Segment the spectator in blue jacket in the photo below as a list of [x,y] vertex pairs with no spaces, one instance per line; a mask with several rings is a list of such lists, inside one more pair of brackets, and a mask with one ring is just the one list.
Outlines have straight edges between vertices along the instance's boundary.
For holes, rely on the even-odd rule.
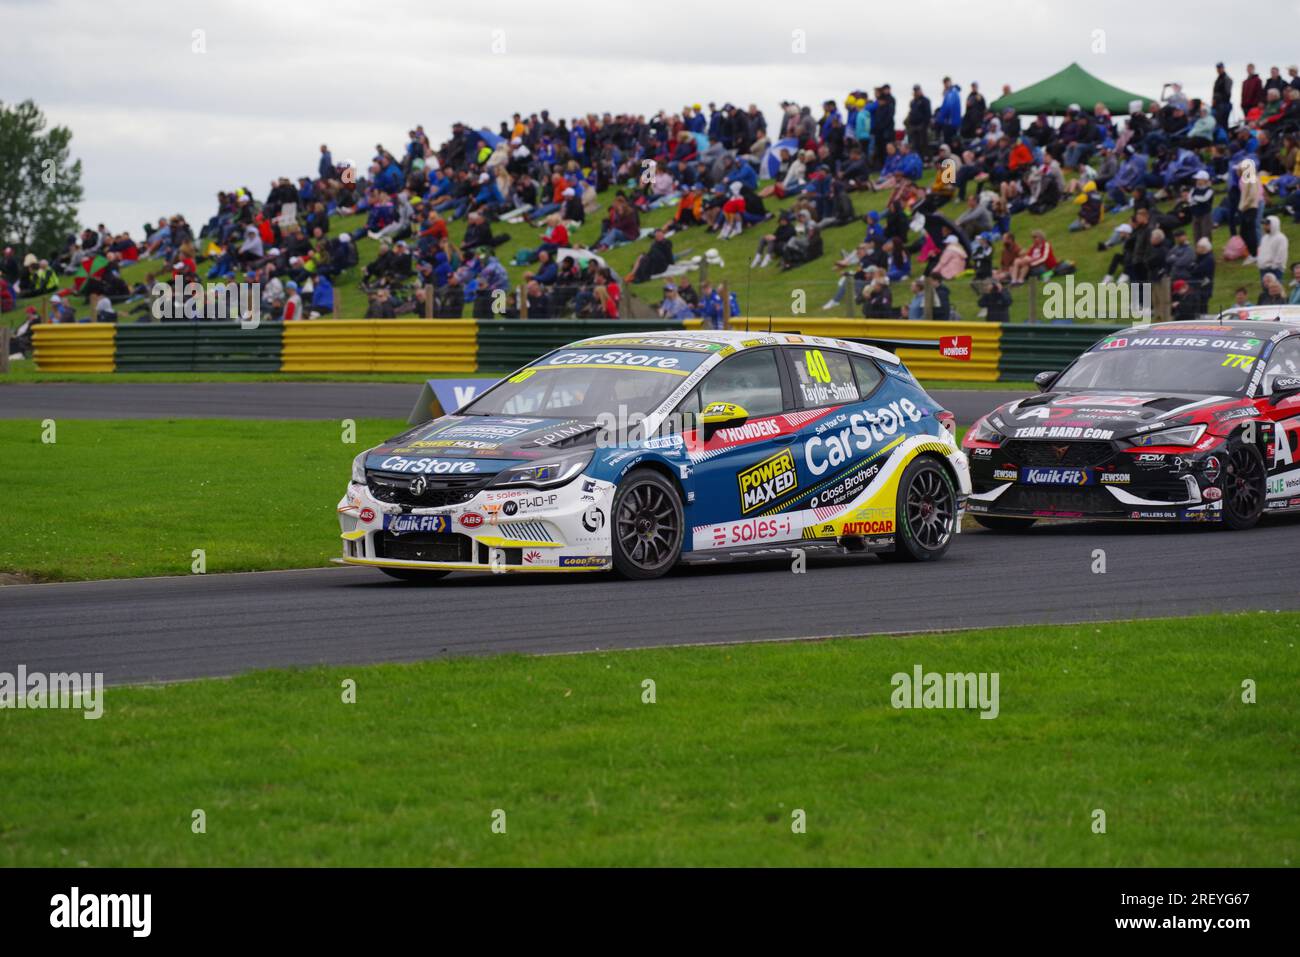
[[756,170],[750,163],[742,159],[737,161],[728,174],[725,181],[728,185],[734,182],[738,182],[752,189],[757,189],[758,179]]
[[1142,184],[1147,172],[1148,159],[1147,155],[1138,151],[1131,145],[1125,148],[1128,156],[1110,182],[1108,195],[1113,204],[1112,212],[1122,210],[1128,206],[1130,202],[1128,195],[1133,189]]
[[950,145],[955,141],[961,124],[962,112],[962,104],[960,87],[954,84],[950,77],[944,76],[943,81],[944,91],[941,104],[935,116],[936,123],[939,127],[941,141]]
[[914,152],[910,144],[905,141],[899,144],[898,159],[898,170],[900,174],[915,182],[921,177],[923,170],[922,157]]

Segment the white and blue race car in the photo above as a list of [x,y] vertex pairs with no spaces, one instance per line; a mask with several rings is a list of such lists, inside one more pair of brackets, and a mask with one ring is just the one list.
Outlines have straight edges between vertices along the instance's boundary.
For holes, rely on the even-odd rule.
[[399,579],[420,580],[457,572],[571,572],[615,569],[628,578],[655,578],[682,562],[709,562],[790,554],[793,550],[876,553],[887,559],[926,561],[942,557],[958,530],[970,483],[968,461],[955,440],[953,416],[931,399],[892,351],[857,342],[795,334],[687,331],[601,336],[559,348],[503,379],[454,414],[436,418],[356,457],[347,491],[338,505],[345,564],[374,566]]

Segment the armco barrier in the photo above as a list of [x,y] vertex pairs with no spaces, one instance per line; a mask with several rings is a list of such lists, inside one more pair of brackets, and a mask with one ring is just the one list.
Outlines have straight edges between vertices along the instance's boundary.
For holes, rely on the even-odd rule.
[[999,377],[1004,380],[1028,380],[1041,371],[1059,371],[1106,334],[1127,326],[1095,324],[1063,325],[1007,324],[1002,326],[1002,348]]
[[554,349],[587,337],[624,333],[631,335],[647,331],[682,330],[683,322],[661,319],[639,320],[632,319],[604,320],[481,320],[478,335],[478,370],[487,373],[511,371]]
[[178,323],[139,323],[118,325],[115,354],[117,371],[170,371],[275,372],[280,370],[283,324],[265,323],[253,328],[241,328],[237,322],[182,322]]
[[33,328],[33,350],[38,369],[44,372],[89,372],[98,373],[114,371],[114,345],[117,326],[110,324],[51,324],[41,323]]
[[478,366],[477,323],[473,320],[400,319],[396,320],[320,320],[289,323],[285,327],[281,370],[285,372],[372,372],[473,373]]
[[[842,338],[878,338],[936,340],[941,337],[968,336],[972,338],[970,359],[964,360],[947,359],[934,349],[899,349],[898,355],[917,378],[968,381],[997,381],[999,368],[1002,326],[997,323],[846,319],[790,317],[771,319],[770,326],[773,331]],[[769,327],[769,319],[732,318],[729,322],[732,329],[766,332]]]
[[[34,329],[35,363],[43,372],[186,371],[386,372],[497,374],[510,371],[562,345],[596,335],[703,328],[703,320],[440,320],[408,319],[400,320],[321,320],[283,324],[267,323],[255,329],[240,329],[237,323],[41,324]],[[772,331],[849,338],[860,337],[934,339],[956,335],[972,336],[972,354],[968,362],[946,358],[932,350],[901,349],[899,354],[919,378],[964,381],[1027,380],[1040,371],[1061,369],[1105,334],[1125,327],[1106,324],[1053,325],[841,319],[787,317],[771,320]],[[730,329],[767,332],[768,319],[730,319]]]

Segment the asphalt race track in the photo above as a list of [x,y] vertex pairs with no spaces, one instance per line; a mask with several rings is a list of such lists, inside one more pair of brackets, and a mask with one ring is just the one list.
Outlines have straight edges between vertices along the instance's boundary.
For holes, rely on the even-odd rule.
[[[1059,525],[1009,537],[982,531],[962,534],[943,561],[927,566],[886,564],[875,558],[810,562],[806,574],[794,575],[786,563],[691,567],[654,582],[626,582],[607,575],[455,576],[427,586],[399,584],[371,569],[347,568],[1,587],[0,592],[0,671],[103,672],[108,684],[231,675],[254,668],[425,660],[456,655],[569,652],[693,643],[716,643],[1184,615],[1240,610],[1300,609],[1294,569],[1300,522],[1283,520],[1241,534],[1196,527]],[[1107,573],[1093,574],[1093,549],[1106,550]]]
[[[416,383],[306,382],[250,382],[246,383],[34,383],[0,384],[0,418],[9,419],[249,418],[296,420],[359,418],[407,418],[422,388]],[[1022,392],[982,390],[937,390],[931,395],[954,413],[959,424],[967,425],[996,406],[1026,394]]]

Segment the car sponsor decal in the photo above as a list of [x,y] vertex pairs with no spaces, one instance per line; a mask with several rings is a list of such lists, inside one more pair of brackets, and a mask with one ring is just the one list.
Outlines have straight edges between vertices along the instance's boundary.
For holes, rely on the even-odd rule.
[[904,398],[871,411],[856,412],[849,415],[845,426],[836,432],[831,432],[824,436],[811,436],[804,441],[805,466],[812,475],[819,476],[850,462],[861,453],[869,451],[875,443],[882,442],[906,427],[911,422],[919,421],[922,417],[922,410],[908,399]]
[[842,535],[847,536],[858,536],[884,534],[894,534],[894,521],[890,519],[877,521],[845,521],[842,526]]
[[604,511],[597,506],[592,505],[584,512],[581,520],[583,526],[588,532],[593,533],[597,532],[605,526],[606,519]]
[[1032,426],[1030,427],[1018,427],[1014,434],[1014,438],[1050,438],[1095,439],[1108,440],[1114,437],[1113,430],[1101,429],[1079,426]]
[[469,459],[444,459],[427,457],[409,458],[398,455],[369,455],[366,461],[366,469],[410,474],[445,475],[457,475],[495,473],[502,466],[498,463],[488,464]]
[[512,377],[511,381],[522,381],[535,372],[569,368],[610,369],[625,371],[651,371],[679,376],[687,376],[706,357],[689,353],[677,353],[647,349],[631,351],[622,350],[568,349],[554,353]]
[[474,512],[468,512],[461,515],[458,520],[460,525],[466,528],[477,528],[483,525],[485,520],[482,514]]
[[773,503],[798,488],[795,460],[790,449],[783,449],[769,457],[737,473],[741,515],[745,515]]
[[697,352],[715,352],[724,347],[724,343],[690,338],[673,338],[651,337],[622,336],[602,338],[589,344],[593,347],[628,346],[636,346],[660,349],[678,349]]
[[454,424],[436,433],[440,438],[458,438],[488,440],[512,438],[528,431],[528,426],[511,426],[487,423],[466,423]]
[[695,464],[706,461],[731,449],[775,437],[790,434],[812,421],[829,415],[836,410],[832,408],[805,411],[751,419],[738,426],[717,429],[706,442],[700,443],[698,430],[692,432],[687,438],[688,458]]
[[559,567],[603,567],[608,563],[608,559],[594,556],[561,556],[558,560]]
[[565,423],[545,432],[537,438],[531,441],[538,446],[549,446],[581,434],[585,432],[595,431],[595,425],[587,423],[577,422],[573,423]]
[[443,533],[450,531],[450,521],[449,516],[442,514],[429,515],[403,514],[385,514],[384,519],[384,529],[395,534],[400,534],[408,532],[424,532]]
[[376,514],[372,508],[364,507],[359,512],[358,516],[361,521],[367,523],[373,522],[376,516]]
[[433,449],[444,449],[449,448],[487,451],[499,449],[502,443],[467,439],[429,439],[414,441],[403,447],[391,450],[396,454],[404,454],[417,453],[422,450]]
[[788,541],[802,537],[802,530],[790,513],[767,518],[756,518],[713,525],[700,526],[693,528],[693,545],[695,550],[702,550],[733,547],[762,542]]
[[1022,484],[1041,485],[1084,485],[1093,484],[1094,474],[1085,469],[1057,468],[1021,468],[1019,480]]
[[818,486],[819,490],[810,495],[808,505],[814,508],[837,506],[847,504],[859,495],[880,472],[881,463],[864,460],[838,476],[829,482],[825,482]]

